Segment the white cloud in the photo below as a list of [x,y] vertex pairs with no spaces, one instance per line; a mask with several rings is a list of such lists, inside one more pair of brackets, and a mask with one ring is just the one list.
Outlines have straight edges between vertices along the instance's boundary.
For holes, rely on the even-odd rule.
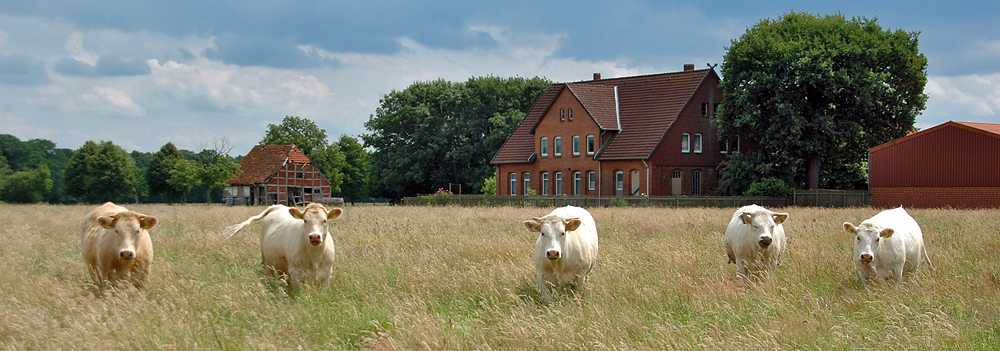
[[84,35],[79,32],[72,32],[67,38],[65,46],[66,51],[69,52],[70,56],[78,61],[84,62],[92,66],[96,65],[99,55],[88,52],[84,47],[83,41]]
[[95,86],[93,91],[99,99],[92,99],[93,95],[84,95],[83,99],[91,101],[95,104],[102,104],[105,102],[109,103],[114,107],[118,109],[119,113],[130,116],[140,116],[145,115],[145,110],[131,99],[128,94],[120,90],[111,87]]
[[986,121],[992,120],[996,121],[1000,115],[1000,74],[987,74],[985,75],[970,75],[950,77],[940,76],[930,76],[924,92],[928,95],[928,108],[924,115],[936,115],[945,116],[949,119],[961,121],[979,120]]

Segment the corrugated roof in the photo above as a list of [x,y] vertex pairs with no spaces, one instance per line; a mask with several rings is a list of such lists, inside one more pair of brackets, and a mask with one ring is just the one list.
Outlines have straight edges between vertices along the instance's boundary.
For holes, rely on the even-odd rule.
[[247,185],[264,183],[278,171],[284,165],[286,161],[294,163],[309,164],[311,162],[306,155],[302,152],[293,144],[286,144],[282,145],[256,145],[240,162],[242,173],[227,182],[228,184],[241,185]]
[[[563,87],[567,87],[580,101],[603,130],[619,130],[596,158],[605,160],[622,159],[648,159],[673,123],[709,74],[715,74],[711,69],[697,70],[577,82],[552,84],[541,96],[490,163],[526,163],[535,150],[533,128],[553,103]],[[618,106],[616,111],[614,91],[616,86],[618,90]]]
[[975,122],[964,122],[948,121],[948,122],[899,138],[873,148],[868,151],[875,152],[886,148],[933,132],[946,127],[955,127],[974,132],[979,133],[1000,139],[1000,124]]

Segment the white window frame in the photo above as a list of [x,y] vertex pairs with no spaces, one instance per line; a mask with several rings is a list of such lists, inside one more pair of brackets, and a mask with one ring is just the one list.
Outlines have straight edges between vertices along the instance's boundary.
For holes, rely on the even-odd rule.
[[683,133],[681,136],[681,152],[684,153],[690,153],[690,134],[688,133]]
[[588,189],[592,191],[596,189],[596,172],[592,171],[588,171]]
[[548,157],[548,138],[543,136],[540,140],[540,156],[543,157]]
[[565,109],[561,109],[560,112],[560,121],[565,121],[566,112]]
[[542,181],[542,191],[541,195],[549,195],[549,173],[544,171],[541,175]]
[[525,195],[529,195],[530,183],[530,173],[526,172],[524,173],[523,174],[523,184],[524,182],[523,190],[523,194]]
[[587,155],[594,155],[595,151],[595,144],[594,146],[595,136],[593,135],[588,135],[587,138]]
[[568,110],[568,120],[571,121],[573,120],[573,110],[574,109],[570,108]]
[[702,134],[698,133],[695,133],[692,139],[692,148],[694,153],[702,153],[703,145],[703,139]]
[[623,191],[624,189],[624,171],[616,171],[615,173],[616,189],[618,191]]
[[561,157],[562,153],[561,140],[563,139],[560,137],[554,137],[554,142],[553,149],[554,157]]
[[517,195],[516,186],[517,188],[517,173],[510,173],[510,195]]
[[562,177],[562,172],[556,172],[555,175],[555,179],[554,183],[555,187],[554,191],[555,195],[562,195]]
[[580,136],[576,135],[578,136],[573,136],[572,151],[572,155],[575,156],[580,156]]

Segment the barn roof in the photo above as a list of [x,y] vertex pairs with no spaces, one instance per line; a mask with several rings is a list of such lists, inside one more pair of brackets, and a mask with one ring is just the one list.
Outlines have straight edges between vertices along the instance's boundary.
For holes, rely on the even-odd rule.
[[308,157],[293,144],[286,144],[282,145],[256,145],[240,162],[242,173],[227,182],[228,184],[239,185],[245,185],[265,183],[267,179],[271,177],[283,166],[289,162],[293,163],[306,164],[312,163]]
[[492,164],[531,162],[535,147],[534,128],[564,88],[568,89],[580,102],[602,130],[608,130],[617,132],[598,155],[597,159],[607,160],[622,159],[648,159],[667,132],[702,84],[711,75],[716,75],[712,69],[697,70],[566,83],[551,84],[542,94],[493,159]]
[[964,122],[948,121],[948,122],[920,131],[875,147],[869,151],[874,152],[926,135],[945,128],[954,127],[968,131],[988,136],[993,138],[1000,139],[1000,124],[992,123],[970,122]]

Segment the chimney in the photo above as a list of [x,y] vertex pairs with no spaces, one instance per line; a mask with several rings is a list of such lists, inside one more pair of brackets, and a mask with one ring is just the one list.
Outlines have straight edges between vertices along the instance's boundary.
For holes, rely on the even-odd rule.
[[601,80],[601,73],[597,72],[596,71],[593,75],[593,80]]
[[688,64],[684,64],[683,69],[685,72],[688,71],[693,71],[694,69],[694,64],[690,63]]

